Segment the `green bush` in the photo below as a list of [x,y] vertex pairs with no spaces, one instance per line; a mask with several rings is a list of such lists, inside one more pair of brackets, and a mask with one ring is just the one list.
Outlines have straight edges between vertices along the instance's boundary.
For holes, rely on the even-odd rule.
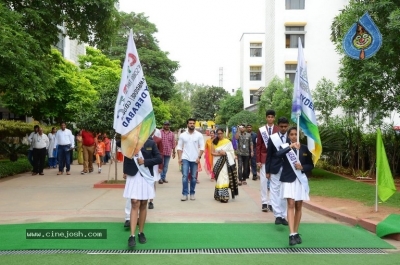
[[32,166],[26,158],[21,158],[14,162],[8,161],[0,161],[0,178],[5,178],[3,177],[11,176],[22,173],[27,172],[32,170]]

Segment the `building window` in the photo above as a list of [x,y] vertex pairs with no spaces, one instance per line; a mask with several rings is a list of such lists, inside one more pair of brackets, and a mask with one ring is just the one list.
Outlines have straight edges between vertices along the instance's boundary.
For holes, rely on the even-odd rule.
[[250,43],[250,57],[262,57],[262,43]]
[[250,66],[250,80],[253,81],[261,81],[262,71],[262,66]]
[[285,77],[289,79],[293,84],[294,82],[297,66],[297,64],[285,64]]
[[286,10],[295,9],[305,9],[305,0],[286,0]]
[[303,49],[305,46],[305,35],[304,26],[286,26],[286,30],[285,32],[286,36],[286,40],[285,42],[286,48],[298,48],[298,38],[300,37],[302,43]]
[[256,89],[250,89],[250,104],[257,104],[255,103],[259,102],[259,94],[257,92],[259,91]]

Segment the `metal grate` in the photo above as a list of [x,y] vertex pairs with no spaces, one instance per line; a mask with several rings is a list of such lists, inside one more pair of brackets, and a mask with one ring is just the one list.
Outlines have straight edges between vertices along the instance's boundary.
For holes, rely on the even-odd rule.
[[181,249],[159,250],[134,250],[136,249],[128,250],[18,250],[0,251],[0,255],[10,255],[33,254],[387,254],[386,252],[380,249],[370,248],[241,248],[239,249]]

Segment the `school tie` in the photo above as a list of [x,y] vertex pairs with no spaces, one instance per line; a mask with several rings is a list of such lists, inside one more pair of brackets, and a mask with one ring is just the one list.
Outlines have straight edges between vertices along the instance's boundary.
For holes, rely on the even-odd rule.
[[271,127],[269,127],[268,130],[268,134],[271,135]]
[[284,135],[282,135],[280,136],[282,143],[284,143]]

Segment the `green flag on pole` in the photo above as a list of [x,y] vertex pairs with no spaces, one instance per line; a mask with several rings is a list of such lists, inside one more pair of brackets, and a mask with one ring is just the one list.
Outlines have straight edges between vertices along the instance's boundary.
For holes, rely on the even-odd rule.
[[384,202],[389,198],[396,192],[396,188],[394,182],[387,158],[382,138],[380,129],[378,127],[377,134],[377,143],[376,147],[377,151],[376,155],[377,175],[378,195],[380,199]]

